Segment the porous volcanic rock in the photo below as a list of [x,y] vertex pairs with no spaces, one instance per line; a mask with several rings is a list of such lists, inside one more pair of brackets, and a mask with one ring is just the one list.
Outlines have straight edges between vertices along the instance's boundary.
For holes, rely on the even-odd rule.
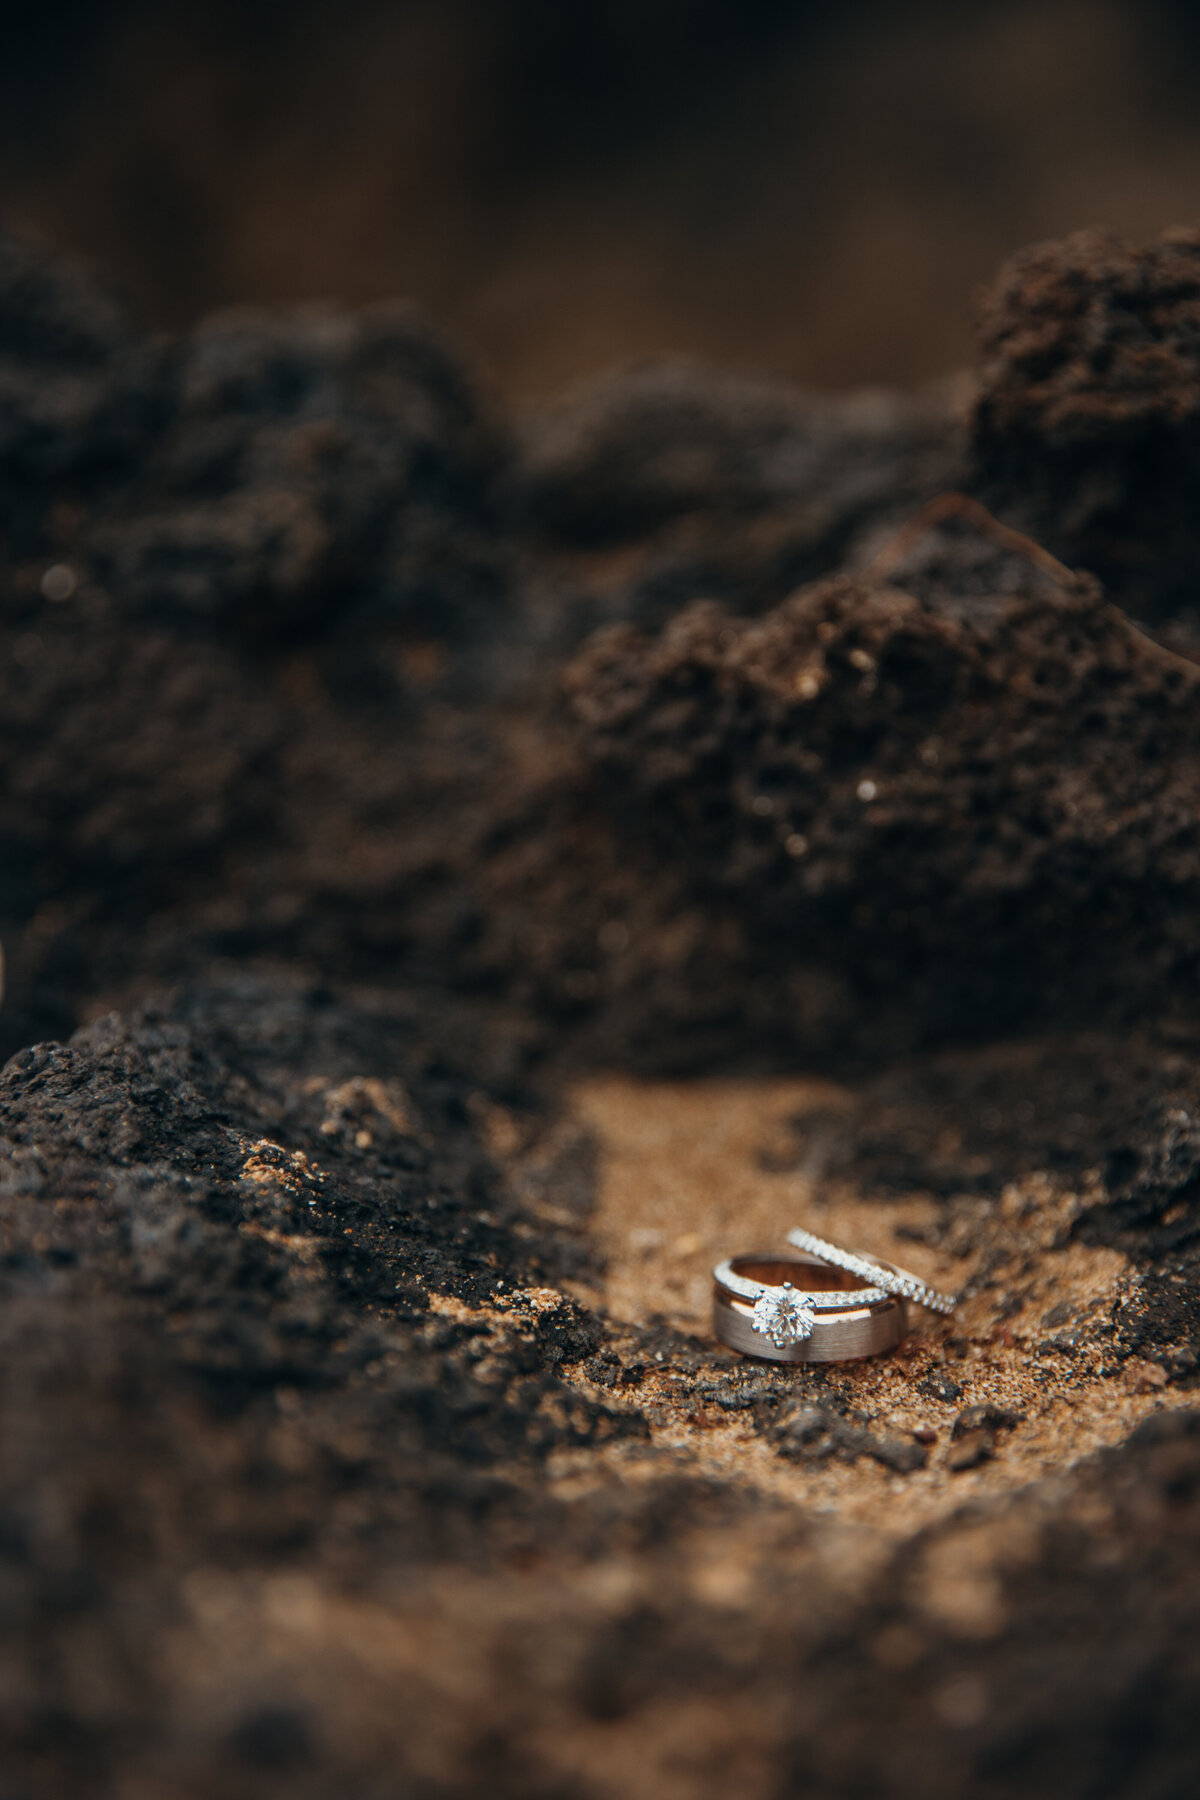
[[172,625],[225,624],[250,641],[293,641],[357,615],[359,630],[426,639],[462,634],[464,611],[476,633],[503,595],[504,575],[490,495],[503,459],[502,435],[464,364],[408,306],[382,304],[352,312],[312,307],[270,314],[247,310],[218,315],[177,339],[142,335],[115,299],[74,263],[10,233],[0,237],[0,499],[19,585],[34,584],[47,562],[68,568],[74,587],[99,586],[122,611]]
[[597,639],[571,667],[566,694],[615,829],[663,867],[665,885],[683,888],[694,915],[708,920],[710,978],[721,981],[721,935],[737,946],[751,980],[774,984],[780,1007],[796,1006],[808,970],[818,991],[839,980],[875,1046],[904,1037],[989,1034],[1038,1008],[1097,1007],[1192,981],[1200,787],[1194,673],[1131,627],[1086,579],[1058,587],[1032,574],[1018,593],[922,595],[841,578],[810,586],[756,622],[707,604],[684,610],[655,639],[626,626]]
[[1200,536],[1196,524],[1200,494],[1200,231],[1191,228],[1169,231],[1156,244],[1136,249],[1112,233],[1094,230],[1023,250],[1007,264],[981,303],[981,380],[970,429],[978,489],[997,510],[1013,518],[1072,563],[1093,571],[1134,615],[1163,625],[1182,612],[1175,630],[1190,642],[1196,637],[1196,587],[1200,572]]
[[512,497],[518,518],[581,591],[572,613],[594,625],[626,619],[653,629],[698,595],[723,600],[747,612],[765,611],[802,583],[854,562],[899,525],[922,500],[966,480],[965,393],[962,381],[948,381],[911,396],[872,390],[843,396],[814,394],[763,378],[727,375],[678,360],[640,365],[532,412],[524,422]]
[[[927,1417],[947,1418],[929,1453],[870,1403],[873,1381],[904,1391],[904,1370],[758,1370],[693,1339],[605,1326],[562,1292],[562,1152],[536,1221],[505,1180],[545,1135],[536,1107],[489,1093],[431,1055],[411,1017],[345,1005],[311,988],[234,980],[19,1054],[0,1078],[4,1148],[3,1619],[4,1767],[26,1793],[155,1791],[320,1795],[334,1786],[385,1793],[653,1795],[669,1776],[706,1795],[736,1774],[745,1793],[767,1797],[803,1782],[841,1800],[872,1784],[892,1796],[1043,1793],[1171,1791],[1194,1755],[1200,1454],[1197,1414],[1148,1396],[1131,1439],[1039,1484],[1019,1482],[1026,1409],[963,1397],[991,1389],[985,1337],[947,1321],[941,1340],[913,1341],[908,1378]],[[1065,1352],[1076,1417],[1165,1349],[1104,1336],[1102,1319]],[[884,1536],[802,1502],[806,1483],[875,1485],[883,1521],[922,1483],[917,1524]],[[1071,1405],[1053,1372],[1042,1374],[1041,1403]],[[981,1428],[997,1441],[987,1458],[962,1457]],[[1004,1354],[1004,1380],[1025,1380],[1022,1357]],[[995,1214],[1018,1264],[1022,1234]]]
[[0,516],[5,532],[5,557],[39,554],[54,534],[57,507],[59,528],[68,528],[79,503],[110,490],[139,462],[162,419],[162,349],[140,333],[120,301],[78,263],[7,230],[0,234]]
[[[1118,611],[1178,620],[1190,567],[1192,237],[1139,256],[1091,240],[1034,256],[997,302],[974,431],[976,492],[1111,583],[1110,595],[960,503],[888,540],[966,467],[955,396],[828,401],[696,370],[657,369],[510,425],[456,354],[404,307],[240,313],[155,338],[67,258],[0,238],[0,931],[7,957],[0,1132],[0,1785],[14,1800],[317,1797],[833,1800],[1172,1800],[1195,1786],[1200,1519],[1197,941],[1200,675]],[[797,1214],[963,1292],[955,1318],[919,1320],[896,1356],[827,1370],[751,1363],[714,1344],[703,1321],[710,1261],[781,1232]]]

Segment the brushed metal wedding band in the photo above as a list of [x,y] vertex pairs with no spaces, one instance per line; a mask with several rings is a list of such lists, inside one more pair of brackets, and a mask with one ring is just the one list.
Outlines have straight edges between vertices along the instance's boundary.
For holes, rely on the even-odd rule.
[[848,1251],[802,1228],[788,1231],[787,1240],[800,1251],[833,1267],[855,1275],[902,1299],[917,1303],[937,1313],[948,1315],[955,1311],[958,1303],[957,1297],[940,1292],[910,1273],[866,1254]]
[[[854,1272],[840,1270],[811,1255],[783,1256],[766,1253],[735,1257],[714,1268],[713,1329],[719,1340],[745,1355],[787,1363],[817,1363],[857,1359],[895,1348],[908,1331],[905,1299],[884,1291],[880,1284],[863,1288],[846,1278]],[[890,1271],[881,1262],[879,1274]]]

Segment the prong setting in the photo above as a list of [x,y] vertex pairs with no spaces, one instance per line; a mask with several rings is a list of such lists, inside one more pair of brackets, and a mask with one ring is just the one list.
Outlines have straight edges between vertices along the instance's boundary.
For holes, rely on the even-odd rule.
[[810,1337],[815,1323],[815,1312],[795,1290],[792,1283],[788,1282],[777,1289],[764,1289],[755,1302],[751,1318],[753,1329],[770,1340],[779,1349],[785,1349]]

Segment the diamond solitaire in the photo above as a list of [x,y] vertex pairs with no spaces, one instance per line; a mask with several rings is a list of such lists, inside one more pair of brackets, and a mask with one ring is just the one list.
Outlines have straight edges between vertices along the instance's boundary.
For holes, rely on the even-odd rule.
[[755,1302],[752,1314],[753,1329],[761,1335],[768,1337],[777,1348],[784,1349],[811,1336],[815,1321],[814,1311],[794,1290],[789,1281],[781,1289],[764,1291]]

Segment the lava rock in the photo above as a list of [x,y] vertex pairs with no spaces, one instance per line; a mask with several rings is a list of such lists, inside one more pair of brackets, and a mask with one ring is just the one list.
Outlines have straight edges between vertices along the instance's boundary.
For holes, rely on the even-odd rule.
[[869,1016],[876,1046],[950,1030],[971,1035],[1008,1026],[1046,1005],[1095,1007],[1116,978],[1114,958],[1129,953],[1119,980],[1127,993],[1154,972],[1186,965],[1191,909],[1179,902],[1200,871],[1190,809],[1199,778],[1193,717],[1197,675],[1139,635],[1087,585],[1000,599],[988,613],[934,605],[899,590],[834,580],[805,590],[756,623],[703,604],[681,613],[657,639],[625,626],[599,639],[570,669],[566,698],[608,811],[635,856],[660,866],[673,909],[687,906],[708,941],[709,1003],[726,967],[753,990],[770,969],[778,1004],[792,1010],[796,1032],[837,1032],[839,1010]]
[[[691,371],[645,375],[508,432],[458,360],[404,309],[235,314],[156,340],[74,264],[0,238],[0,908],[8,971],[0,1114],[0,1762],[13,1793],[495,1796],[660,1793],[1082,1800],[1191,1792],[1200,1714],[1200,1415],[1162,1409],[1200,1366],[1195,1311],[1199,1094],[1196,672],[1142,635],[1096,588],[959,505],[941,529],[879,539],[962,469],[959,424],[949,403],[831,402]],[[892,1363],[761,1371],[664,1316],[622,1325],[578,1297],[602,1289],[603,1142],[566,1116],[562,1088],[580,1068],[741,1075],[768,1066],[846,1077],[787,1126],[773,1164],[902,1208],[893,1225],[972,1272],[959,1323],[928,1322]],[[1032,259],[997,303],[974,432],[979,492],[1103,575],[1140,615],[1177,618],[1192,559],[1193,239],[1138,256],[1092,242]],[[960,1412],[943,1456],[918,1406],[991,1395]],[[580,652],[589,624],[626,621]]]
[[1011,1409],[999,1407],[990,1402],[966,1408],[958,1414],[952,1427],[951,1436],[956,1441],[978,1430],[987,1430],[992,1432],[1011,1431],[1020,1423],[1021,1414]]
[[1197,503],[1200,498],[1200,232],[1175,229],[1147,248],[1135,249],[1110,232],[1088,231],[1022,251],[1006,265],[981,304],[981,383],[970,428],[977,486],[985,498],[1071,562],[1093,571],[1136,616],[1161,622],[1181,608],[1189,610],[1200,566]]

